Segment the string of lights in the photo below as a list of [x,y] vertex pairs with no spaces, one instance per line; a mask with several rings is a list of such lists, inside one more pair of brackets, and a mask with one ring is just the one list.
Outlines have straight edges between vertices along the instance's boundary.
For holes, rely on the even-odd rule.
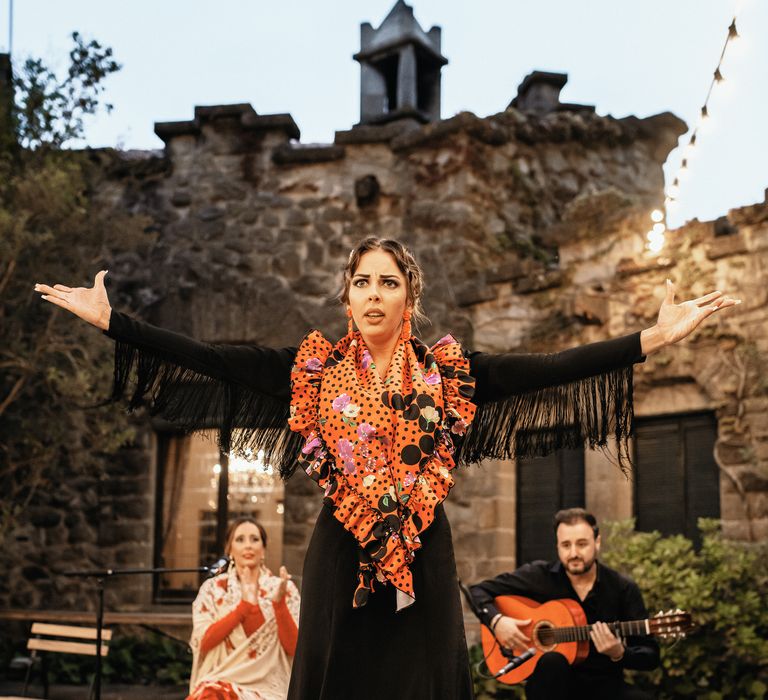
[[688,174],[690,158],[697,143],[697,138],[703,126],[710,117],[709,112],[709,103],[714,87],[724,82],[722,66],[729,44],[739,38],[736,23],[736,14],[730,23],[724,44],[704,101],[699,113],[696,124],[691,131],[680,163],[670,185],[666,188],[664,204],[664,211],[655,208],[651,213],[652,228],[646,233],[647,243],[647,248],[651,253],[658,254],[662,249],[666,240],[666,212],[673,208],[677,203],[680,192],[681,180]]

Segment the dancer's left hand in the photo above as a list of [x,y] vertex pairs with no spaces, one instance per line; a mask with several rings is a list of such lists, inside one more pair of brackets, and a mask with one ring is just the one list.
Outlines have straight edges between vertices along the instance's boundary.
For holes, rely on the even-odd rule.
[[642,353],[646,355],[664,346],[673,344],[683,339],[692,333],[700,324],[717,311],[740,304],[742,300],[729,297],[718,290],[697,298],[675,304],[675,286],[670,280],[666,280],[666,296],[660,308],[656,325],[641,334]]

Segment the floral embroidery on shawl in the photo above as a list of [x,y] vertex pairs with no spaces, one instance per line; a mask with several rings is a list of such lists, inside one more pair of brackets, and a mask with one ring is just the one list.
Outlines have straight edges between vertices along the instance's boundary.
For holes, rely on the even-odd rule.
[[317,331],[311,332],[301,343],[292,372],[291,429],[302,434],[305,440],[300,455],[300,466],[324,491],[325,500],[333,505],[335,518],[360,542],[358,582],[353,601],[355,608],[365,604],[376,580],[392,583],[405,597],[398,595],[398,609],[415,601],[410,564],[421,545],[420,535],[433,522],[435,507],[445,499],[453,483],[455,441],[462,436],[474,417],[474,380],[469,373],[469,363],[457,341],[448,335],[429,348],[415,338],[397,345],[385,378],[381,379],[359,332],[345,336],[334,346]]

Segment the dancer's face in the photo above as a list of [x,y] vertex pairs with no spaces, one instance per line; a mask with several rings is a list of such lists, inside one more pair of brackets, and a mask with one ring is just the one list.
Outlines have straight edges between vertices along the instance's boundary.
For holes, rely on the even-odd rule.
[[233,559],[237,568],[250,567],[257,567],[264,561],[265,549],[259,529],[254,523],[246,522],[239,525],[235,530],[233,534],[230,546],[229,556]]
[[398,267],[394,257],[388,252],[378,249],[368,251],[361,256],[359,264],[352,276],[348,293],[349,303],[355,324],[365,338],[380,343],[385,343],[400,332],[408,295],[407,282],[405,277]]
[[557,541],[558,557],[568,573],[572,575],[580,575],[588,573],[594,565],[600,550],[600,536],[595,537],[592,527],[584,521],[579,521],[573,524],[561,523],[557,529]]

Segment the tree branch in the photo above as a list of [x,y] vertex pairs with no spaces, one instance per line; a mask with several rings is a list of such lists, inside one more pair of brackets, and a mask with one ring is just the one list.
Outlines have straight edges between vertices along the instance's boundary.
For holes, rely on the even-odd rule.
[[13,402],[21,391],[28,378],[28,374],[18,378],[3,402],[0,405],[0,416],[2,416],[5,411]]

